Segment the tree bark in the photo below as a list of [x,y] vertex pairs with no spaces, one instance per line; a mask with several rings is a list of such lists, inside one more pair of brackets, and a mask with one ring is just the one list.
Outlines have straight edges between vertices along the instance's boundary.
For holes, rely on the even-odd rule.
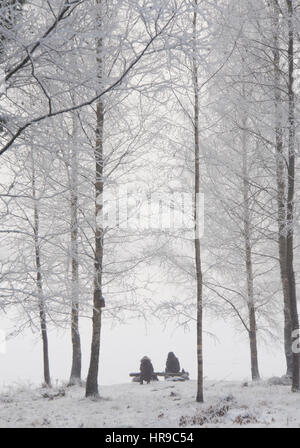
[[[101,324],[102,310],[101,306],[102,290],[103,245],[103,233],[102,222],[103,200],[103,192],[104,188],[103,181],[103,138],[104,116],[104,108],[102,100],[97,102],[96,111],[96,138],[94,154],[95,160],[95,222],[94,275],[93,313],[93,325],[90,362],[86,386],[86,397],[92,396],[96,397],[99,395],[98,386],[98,375],[100,347]],[[101,87],[102,79],[102,38],[97,40],[97,60],[99,87]],[[99,30],[101,26],[101,17],[98,17]],[[97,0],[97,4],[101,7],[101,0]]]
[[42,337],[43,351],[43,359],[44,381],[46,386],[51,387],[50,369],[49,360],[48,346],[47,323],[46,315],[45,300],[43,292],[42,276],[41,261],[41,254],[39,234],[39,218],[38,201],[36,195],[35,173],[33,157],[32,155],[32,194],[34,206],[34,240],[35,252],[36,274],[36,283],[38,294],[38,301],[41,333]]
[[[294,83],[294,12],[292,0],[286,0],[288,11],[288,101],[289,105],[288,120],[288,132],[289,136],[288,147],[288,164],[287,209],[287,247],[286,251],[287,269],[287,274],[291,316],[292,330],[296,334],[295,339],[298,337],[299,324],[296,293],[294,267],[293,269],[294,246],[294,201],[295,179],[295,106]],[[299,354],[294,352],[293,353],[292,391],[296,392],[300,390],[299,377]],[[293,343],[293,334],[292,341]]]
[[[78,253],[78,162],[77,149],[73,144],[71,159],[71,183],[70,187],[71,193],[70,203],[71,221],[71,227],[70,231],[71,241],[72,276],[72,288],[71,329],[72,351],[72,364],[69,385],[81,384],[81,344],[79,328],[79,276]],[[76,117],[73,117],[73,142],[76,138]]]
[[275,116],[276,173],[277,191],[277,200],[278,238],[279,260],[281,280],[283,294],[284,314],[284,348],[287,368],[286,373],[288,376],[292,376],[293,357],[292,352],[292,329],[288,283],[287,272],[287,259],[286,252],[287,248],[286,229],[286,193],[285,170],[285,163],[283,149],[283,135],[281,111],[282,102],[280,86],[280,61],[279,38],[279,19],[280,13],[278,4],[275,0],[273,1],[274,9],[274,48],[273,52],[274,58],[274,94]]
[[251,234],[251,220],[250,215],[249,192],[249,184],[248,161],[247,153],[246,130],[246,119],[244,119],[242,132],[243,168],[243,209],[245,255],[245,260],[247,284],[247,300],[249,320],[249,337],[251,361],[251,370],[252,380],[255,381],[260,379],[258,364],[257,340],[256,314],[254,300],[254,285],[253,270],[252,257]]
[[202,303],[203,283],[201,263],[201,253],[199,229],[200,217],[199,203],[200,187],[200,158],[199,135],[199,96],[198,71],[196,57],[197,21],[197,14],[198,0],[195,0],[195,8],[193,18],[193,41],[194,45],[193,52],[194,104],[194,217],[195,221],[194,228],[194,241],[195,259],[196,281],[197,311],[197,389],[196,402],[204,402],[203,389],[203,334],[202,322],[203,318],[203,307]]

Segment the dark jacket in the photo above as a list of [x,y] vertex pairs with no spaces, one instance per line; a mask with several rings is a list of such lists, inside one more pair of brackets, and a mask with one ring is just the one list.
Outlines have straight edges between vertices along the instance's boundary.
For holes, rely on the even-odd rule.
[[166,363],[166,373],[179,373],[180,371],[180,364],[178,359],[173,352],[170,352],[168,355]]
[[149,383],[153,375],[154,371],[153,366],[150,359],[146,356],[141,359],[140,370],[140,382],[147,381],[145,382]]

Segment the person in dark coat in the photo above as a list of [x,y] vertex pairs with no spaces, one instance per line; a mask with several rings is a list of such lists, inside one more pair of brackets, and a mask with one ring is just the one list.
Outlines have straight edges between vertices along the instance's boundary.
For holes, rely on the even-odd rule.
[[173,352],[169,352],[168,355],[166,363],[166,370],[165,368],[166,373],[175,373],[175,374],[180,372],[180,364],[178,359]]
[[151,379],[152,379],[154,372],[153,366],[150,359],[146,356],[145,356],[141,359],[140,370],[140,384],[143,384],[143,381],[146,381],[148,385],[149,384]]

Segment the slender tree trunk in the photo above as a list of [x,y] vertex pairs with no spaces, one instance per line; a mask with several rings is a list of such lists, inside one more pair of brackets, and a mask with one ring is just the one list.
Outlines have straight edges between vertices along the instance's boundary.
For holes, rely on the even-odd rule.
[[275,116],[276,174],[277,187],[278,229],[279,262],[284,304],[284,346],[287,369],[286,374],[292,376],[293,357],[292,352],[292,329],[289,294],[287,272],[287,264],[286,251],[287,247],[286,232],[286,194],[285,171],[285,165],[283,149],[283,136],[281,112],[282,100],[280,86],[280,61],[279,38],[279,17],[280,13],[277,1],[274,0],[274,48],[273,52],[274,56],[274,72]]
[[247,153],[246,130],[246,119],[244,119],[243,126],[242,144],[243,148],[243,195],[244,209],[243,211],[245,252],[245,260],[247,283],[247,300],[249,319],[249,336],[251,360],[251,372],[253,381],[260,379],[258,364],[257,341],[257,337],[256,316],[254,300],[254,286],[253,271],[252,258],[251,235],[251,220],[250,215],[249,192],[249,184],[248,161]]
[[73,137],[74,145],[72,146],[71,167],[71,205],[70,209],[71,215],[71,247],[72,269],[72,292],[71,327],[72,351],[72,364],[69,385],[80,384],[81,380],[81,344],[79,328],[79,276],[78,253],[78,162],[77,149],[75,144],[77,123],[76,122],[76,117],[73,117]]
[[[294,338],[298,337],[299,324],[296,293],[294,268],[293,267],[294,245],[294,200],[295,178],[295,107],[294,82],[294,13],[292,0],[286,0],[288,9],[288,75],[288,94],[289,104],[288,125],[289,131],[288,154],[288,175],[287,208],[287,246],[286,251],[288,284],[290,303],[292,330],[296,334]],[[300,391],[299,378],[299,353],[293,353],[293,364],[292,387],[292,391]]]
[[44,380],[45,384],[49,387],[51,387],[50,369],[49,362],[48,344],[47,325],[46,315],[45,300],[43,292],[42,278],[41,261],[41,253],[39,235],[39,218],[38,201],[36,197],[35,172],[33,158],[32,156],[32,194],[34,205],[34,238],[35,252],[36,274],[36,282],[38,294],[39,306],[40,325],[42,338],[43,350],[43,358]]
[[195,260],[196,276],[197,313],[197,389],[196,402],[204,402],[203,391],[203,348],[202,344],[203,340],[203,331],[202,327],[203,313],[202,298],[203,284],[201,264],[201,253],[199,228],[200,220],[199,200],[200,190],[200,159],[199,136],[199,98],[198,71],[196,57],[197,21],[197,13],[198,1],[195,0],[195,8],[193,18],[193,40],[194,44],[193,65],[194,91],[194,171],[194,216],[195,220],[194,237]]
[[[86,397],[99,395],[98,388],[98,376],[100,348],[101,320],[102,276],[103,252],[103,233],[102,222],[103,200],[103,142],[104,110],[103,103],[100,99],[96,106],[96,141],[94,153],[95,161],[95,241],[94,280],[93,309],[93,327],[92,334],[91,355],[86,387]],[[98,76],[100,87],[102,80],[102,60],[101,56],[102,48],[102,39],[98,39],[97,46],[97,56]],[[101,7],[101,0],[97,0],[97,4]],[[99,18],[99,27],[101,27],[101,18]]]
[[100,223],[102,211],[103,177],[103,164],[102,160],[103,148],[103,125],[104,121],[103,110],[103,105],[101,101],[97,105],[97,122],[96,145],[95,151],[96,169],[95,194],[95,216],[96,220],[95,239],[94,287],[93,302],[93,326],[90,363],[86,386],[86,396],[98,396],[98,375],[99,359],[100,345],[101,323],[101,319],[102,277],[103,243],[103,231]]

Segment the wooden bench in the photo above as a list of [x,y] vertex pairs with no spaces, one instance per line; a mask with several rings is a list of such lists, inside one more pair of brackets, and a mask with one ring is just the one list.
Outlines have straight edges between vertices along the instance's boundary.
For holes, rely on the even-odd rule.
[[[166,372],[154,372],[153,375],[154,376],[158,377],[161,376],[165,378],[180,377],[185,378],[187,381],[189,378],[189,373],[187,372],[180,372],[176,373]],[[133,377],[133,381],[139,381],[140,376],[140,372],[135,372],[137,373],[129,373],[129,377]]]

